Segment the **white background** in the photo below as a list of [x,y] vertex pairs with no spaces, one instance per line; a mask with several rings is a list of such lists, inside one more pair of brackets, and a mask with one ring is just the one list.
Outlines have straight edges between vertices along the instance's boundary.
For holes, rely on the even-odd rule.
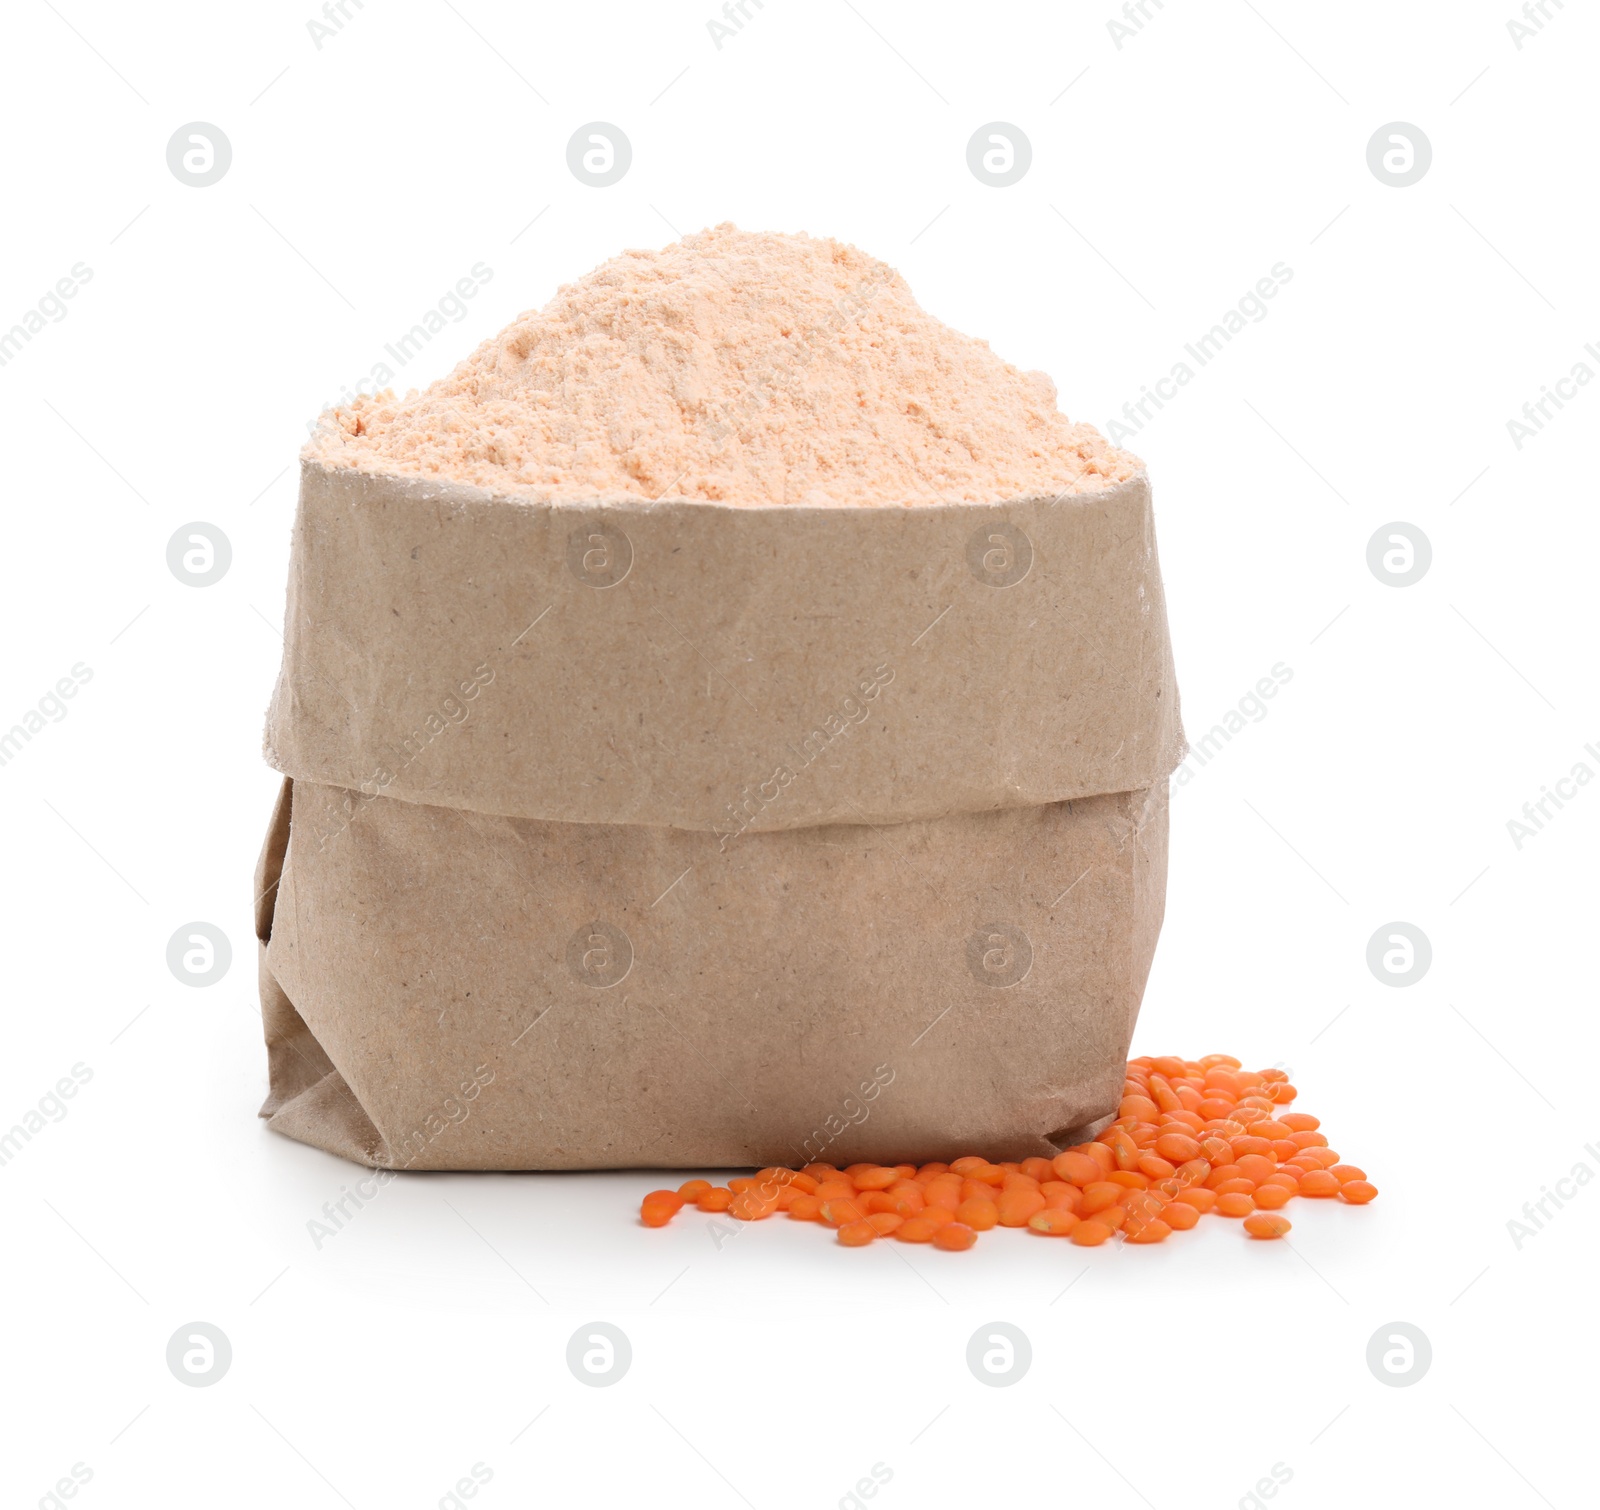
[[[1516,849],[1506,824],[1600,742],[1593,668],[1593,387],[1518,451],[1505,424],[1600,341],[1594,270],[1594,12],[1569,4],[1517,49],[1504,4],[1168,3],[1118,50],[1103,7],[770,0],[720,52],[707,35],[710,0],[531,9],[495,0],[371,0],[318,50],[309,6],[12,1],[4,9],[2,329],[81,261],[93,279],[0,373],[6,535],[0,726],[10,727],[80,661],[94,677],[0,773],[7,981],[0,1129],[26,1116],[77,1063],[93,1078],[0,1172],[5,1271],[4,1502],[31,1507],[79,1463],[83,1506],[435,1506],[477,1462],[493,1475],[472,1504],[620,1503],[834,1507],[879,1463],[882,1506],[993,1504],[1027,1490],[1103,1506],[1235,1506],[1276,1463],[1291,1471],[1277,1506],[1593,1504],[1593,1274],[1600,1191],[1587,1186],[1518,1250],[1506,1224],[1580,1160],[1600,1171],[1592,951],[1596,785]],[[1370,1209],[1297,1201],[1290,1244],[1251,1244],[1218,1219],[1159,1248],[1086,1250],[1003,1231],[962,1256],[886,1243],[846,1252],[817,1228],[773,1220],[718,1248],[699,1214],[648,1232],[634,1218],[650,1174],[407,1176],[318,1251],[305,1227],[355,1169],[264,1131],[249,875],[278,779],[259,760],[260,722],[277,664],[296,454],[310,419],[480,260],[495,276],[410,380],[427,382],[514,316],[612,254],[721,221],[842,237],[900,267],[925,308],[1058,382],[1063,410],[1103,426],[1279,261],[1293,281],[1131,444],[1151,465],[1186,721],[1195,739],[1282,661],[1293,680],[1174,800],[1169,909],[1135,1049],[1286,1063],[1338,1149],[1382,1188]],[[584,1388],[564,1364],[568,1336],[593,1319],[625,1329],[635,1361],[615,1388]],[[219,985],[191,990],[166,969],[167,938],[196,918],[222,927],[236,955]],[[182,1388],[164,1364],[168,1337],[200,1319],[232,1339],[233,1367],[213,1388]],[[635,150],[628,176],[598,191],[568,173],[566,140],[593,119],[620,125]],[[967,1338],[995,1319],[1030,1335],[1032,1370],[1010,1389],[984,1388],[965,1366]],[[1368,937],[1393,919],[1426,931],[1434,965],[1409,989],[1380,985],[1364,962]],[[979,184],[964,161],[968,136],[997,119],[1029,135],[1033,168],[1006,190]],[[1365,1365],[1368,1337],[1402,1319],[1432,1340],[1432,1369],[1411,1388],[1385,1388]],[[215,187],[180,184],[164,160],[169,136],[197,119],[228,134],[234,163]],[[1414,587],[1385,586],[1366,566],[1368,537],[1396,519],[1428,534],[1434,564]],[[1365,161],[1373,131],[1398,119],[1432,140],[1432,170],[1411,188],[1379,183]],[[196,519],[229,535],[232,570],[203,590],[168,572],[167,538]]]

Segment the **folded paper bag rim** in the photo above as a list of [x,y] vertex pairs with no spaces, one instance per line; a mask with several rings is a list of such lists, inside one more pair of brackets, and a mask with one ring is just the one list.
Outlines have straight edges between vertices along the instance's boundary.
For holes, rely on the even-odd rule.
[[423,804],[555,821],[641,824],[738,834],[850,822],[892,823],[1142,789],[1167,778],[1185,751],[1147,476],[1090,493],[982,504],[734,505],[696,500],[548,501],[428,479],[336,469],[305,461],[293,540],[282,665],[264,735],[268,762],[287,776]]

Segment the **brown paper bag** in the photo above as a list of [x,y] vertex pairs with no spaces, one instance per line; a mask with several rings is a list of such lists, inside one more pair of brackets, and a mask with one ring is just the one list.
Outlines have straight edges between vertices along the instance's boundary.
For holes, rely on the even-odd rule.
[[681,1167],[1055,1153],[1109,1119],[1161,920],[1165,884],[1166,779],[1184,751],[1146,483],[996,506],[753,509],[683,501],[567,506],[306,466],[296,527],[282,673],[267,724],[268,757],[288,777],[257,876],[273,1128],[369,1165],[417,1168]]

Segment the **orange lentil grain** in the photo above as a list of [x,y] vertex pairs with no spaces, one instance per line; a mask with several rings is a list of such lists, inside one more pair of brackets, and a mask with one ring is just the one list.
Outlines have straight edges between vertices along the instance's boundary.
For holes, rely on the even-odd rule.
[[1122,1196],[1125,1187],[1106,1181],[1097,1181],[1084,1188],[1078,1211],[1081,1215],[1092,1216],[1118,1203]]
[[1345,1202],[1353,1204],[1367,1204],[1378,1195],[1377,1187],[1365,1180],[1351,1180],[1341,1185],[1339,1193]]
[[[767,1197],[753,1188],[736,1193],[727,1208],[727,1214],[737,1220],[746,1221],[762,1220],[771,1217],[778,1209],[777,1196]],[[857,1218],[865,1214],[851,1206],[851,1218]]]
[[657,1190],[646,1194],[641,1203],[640,1214],[643,1225],[650,1227],[664,1227],[677,1213],[685,1203],[684,1197],[674,1190]]
[[1173,1228],[1167,1221],[1160,1219],[1153,1219],[1127,1231],[1126,1242],[1133,1244],[1149,1244],[1162,1242],[1171,1235]]
[[1027,1226],[1031,1217],[1045,1209],[1045,1197],[1036,1189],[1013,1189],[1002,1191],[997,1202],[999,1225],[1009,1227]]
[[989,1231],[999,1223],[999,1209],[994,1201],[986,1199],[972,1199],[962,1203],[955,1212],[955,1221],[976,1231]]
[[926,1203],[920,1188],[908,1181],[905,1185],[894,1188],[883,1194],[890,1203],[889,1209],[903,1216],[908,1217],[918,1214],[925,1208]]
[[1234,1218],[1247,1216],[1256,1209],[1252,1195],[1239,1192],[1229,1192],[1218,1197],[1215,1210],[1222,1216]]
[[949,1251],[963,1251],[974,1246],[977,1238],[976,1230],[959,1222],[951,1222],[938,1226],[932,1236],[932,1246]]
[[1165,1207],[1161,1218],[1171,1229],[1182,1231],[1190,1230],[1199,1222],[1201,1214],[1197,1208],[1180,1200],[1174,1200]]
[[924,1193],[925,1204],[929,1207],[938,1207],[953,1212],[961,1202],[961,1188],[959,1182],[946,1183],[942,1177],[929,1182]]
[[1146,1191],[1132,1197],[1122,1207],[1126,1214],[1124,1230],[1130,1234],[1152,1221],[1163,1219],[1167,1203]]
[[1191,1137],[1180,1133],[1167,1133],[1157,1139],[1155,1150],[1161,1159],[1168,1161],[1175,1166],[1197,1158],[1201,1152],[1201,1144]]
[[1069,1151],[1059,1155],[1052,1161],[1055,1174],[1062,1180],[1081,1188],[1101,1178],[1102,1170],[1098,1163],[1086,1154]]
[[1275,1239],[1283,1237],[1291,1228],[1291,1223],[1287,1218],[1267,1213],[1259,1213],[1246,1217],[1243,1224],[1244,1230],[1252,1239]]
[[852,1222],[863,1221],[869,1213],[865,1209],[865,1201],[859,1198],[836,1198],[824,1202],[820,1211],[820,1220],[827,1225],[839,1227]]
[[1258,1153],[1247,1153],[1235,1160],[1242,1176],[1258,1184],[1275,1174],[1277,1167],[1277,1161],[1266,1154]]
[[1182,1101],[1164,1076],[1152,1076],[1151,1084],[1152,1098],[1161,1110],[1169,1112],[1183,1109]]
[[1048,1236],[1068,1236],[1079,1224],[1080,1219],[1073,1213],[1061,1210],[1046,1209],[1035,1213],[1027,1223],[1028,1228],[1037,1233]]
[[1092,1141],[1073,1150],[1068,1150],[1083,1154],[1095,1161],[1102,1175],[1117,1167],[1115,1156],[1107,1145],[1098,1141]]
[[1128,1132],[1121,1129],[1115,1129],[1102,1135],[1099,1141],[1111,1151],[1117,1169],[1130,1170],[1136,1168],[1138,1159],[1141,1155],[1141,1150]]

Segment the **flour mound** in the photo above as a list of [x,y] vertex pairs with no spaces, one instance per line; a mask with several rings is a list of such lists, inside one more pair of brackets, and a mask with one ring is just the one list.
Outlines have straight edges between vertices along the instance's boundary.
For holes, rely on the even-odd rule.
[[726,223],[655,251],[628,251],[561,289],[542,310],[525,312],[442,379],[401,399],[388,391],[324,413],[304,454],[330,467],[438,478],[510,495],[559,500],[684,498],[736,504],[909,505],[1091,492],[1138,475],[1143,464],[1085,424],[1073,424],[1057,411],[1055,387],[1044,374],[1019,372],[980,341],[950,329],[920,309],[899,273],[847,244],[800,234],[745,233]]

